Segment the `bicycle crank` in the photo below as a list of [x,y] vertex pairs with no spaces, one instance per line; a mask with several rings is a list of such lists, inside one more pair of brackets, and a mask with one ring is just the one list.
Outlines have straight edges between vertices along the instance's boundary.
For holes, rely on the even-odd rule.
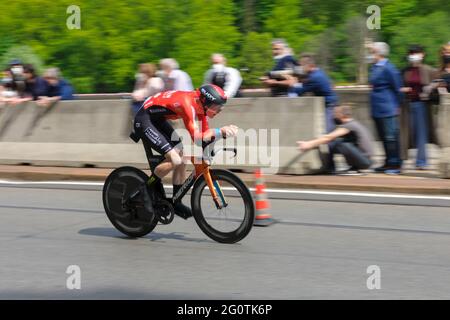
[[159,222],[163,224],[170,224],[173,220],[175,215],[175,211],[173,207],[172,203],[167,200],[163,199],[161,199],[156,202],[154,206],[155,212],[157,216]]

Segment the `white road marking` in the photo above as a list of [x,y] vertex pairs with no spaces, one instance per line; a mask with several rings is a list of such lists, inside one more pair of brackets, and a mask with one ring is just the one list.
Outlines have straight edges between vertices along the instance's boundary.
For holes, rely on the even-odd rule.
[[[410,194],[381,193],[373,192],[372,193],[366,192],[329,191],[306,190],[288,189],[265,188],[266,192],[271,193],[298,194],[321,195],[347,196],[360,197],[370,197],[377,198],[382,197],[386,198],[409,199],[418,199],[441,200],[450,200],[449,196],[418,195]],[[103,186],[104,182],[63,181],[20,181],[0,180],[0,184],[7,185],[47,185],[52,186],[50,185],[85,186]],[[164,187],[169,189],[173,188],[172,185],[164,185]],[[224,190],[231,190],[234,188],[224,187]],[[253,192],[256,188],[248,188]]]

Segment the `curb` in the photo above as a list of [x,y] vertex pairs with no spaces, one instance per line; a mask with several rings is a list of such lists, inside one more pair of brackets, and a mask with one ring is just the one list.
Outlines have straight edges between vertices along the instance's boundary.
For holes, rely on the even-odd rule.
[[[321,182],[313,181],[309,182],[305,181],[272,181],[266,178],[265,182],[267,188],[307,189],[312,190],[327,190],[350,191],[382,192],[397,193],[436,195],[450,195],[450,187],[434,186],[420,186],[409,183],[407,186],[403,185],[395,185],[387,183],[383,184],[370,184],[356,183],[350,184],[343,182]],[[13,180],[40,181],[95,181],[102,182],[113,169],[102,170],[101,172],[95,169],[84,168],[75,170],[66,168],[58,168],[59,172],[46,172],[41,169],[34,169],[30,166],[27,171],[0,171],[0,179]],[[253,186],[255,182],[254,177],[246,175],[239,175],[245,184]],[[162,179],[164,183],[171,183],[170,177]],[[307,176],[304,176],[305,180],[307,180]]]

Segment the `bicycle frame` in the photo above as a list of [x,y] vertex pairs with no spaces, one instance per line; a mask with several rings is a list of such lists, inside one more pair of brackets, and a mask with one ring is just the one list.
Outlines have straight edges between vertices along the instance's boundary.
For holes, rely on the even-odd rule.
[[[182,199],[198,178],[203,174],[212,197],[217,209],[225,208],[228,204],[220,186],[217,181],[213,181],[209,169],[210,166],[203,158],[201,164],[197,164],[195,156],[186,157],[193,163],[195,169],[184,182],[177,193],[173,197],[173,202],[175,202]],[[149,165],[152,173],[158,165],[165,161],[164,156],[154,156],[151,147],[144,143],[144,147]],[[223,151],[233,151],[235,156],[237,152],[236,148],[222,148]],[[213,148],[208,159],[211,160],[217,153]],[[221,204],[218,197],[223,203]],[[213,145],[209,146],[213,147]]]
[[[173,202],[181,200],[188,191],[194,184],[197,178],[202,175],[204,176],[212,197],[217,209],[220,209],[227,206],[227,203],[224,196],[220,186],[218,182],[216,181],[213,182],[209,169],[209,165],[203,159],[201,164],[195,164],[195,157],[191,156],[190,158],[192,163],[194,164],[194,169],[189,176],[182,185],[177,193],[173,197]],[[219,194],[222,201],[222,205],[219,201]]]

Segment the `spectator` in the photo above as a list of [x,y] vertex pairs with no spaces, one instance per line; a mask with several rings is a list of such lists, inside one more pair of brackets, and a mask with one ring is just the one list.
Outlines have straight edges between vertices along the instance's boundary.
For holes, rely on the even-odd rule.
[[179,69],[179,66],[176,60],[171,58],[167,58],[160,61],[160,66],[162,70],[164,75],[163,79],[165,83],[164,91],[172,90],[179,91],[190,91],[194,90],[191,78],[187,73]]
[[275,65],[269,75],[261,78],[261,81],[270,87],[272,96],[283,96],[287,95],[288,91],[288,86],[283,80],[285,80],[285,77],[277,71],[287,71],[292,72],[293,70],[298,64],[292,54],[292,51],[287,44],[283,39],[274,39],[272,42],[272,54],[275,61]]
[[164,89],[164,83],[161,78],[156,76],[157,69],[155,65],[149,63],[139,64],[139,71],[136,77],[136,81],[134,89],[132,95],[132,108],[133,114],[136,114],[139,109],[146,98],[160,92]]
[[450,92],[450,42],[441,47],[441,49],[439,53],[440,57],[440,67],[436,75],[436,77],[432,82],[431,86],[429,87],[430,93],[430,99],[431,103],[439,105],[440,103],[440,94],[444,94]]
[[8,104],[12,101],[18,97],[18,93],[15,87],[14,79],[11,70],[8,68],[4,70],[1,80],[0,85],[0,105],[7,104]]
[[25,96],[25,89],[26,87],[25,82],[24,71],[24,67],[20,59],[14,59],[9,63],[9,67],[5,71],[4,84],[5,94],[10,96],[3,102],[7,102],[8,104],[15,105],[28,100]]
[[[436,75],[435,69],[423,63],[425,56],[424,49],[419,45],[411,45],[408,51],[407,58],[409,62],[409,66],[403,70],[403,81],[405,86],[401,88],[401,92],[405,93],[405,102],[402,107],[402,114],[400,119],[402,124],[400,132],[402,139],[402,159],[407,159],[407,154],[408,146],[417,147],[416,168],[420,170],[426,169],[428,165],[426,149],[427,142],[430,142],[431,131],[430,125],[432,122],[431,106],[427,103],[429,96],[426,92],[430,92],[431,82]],[[411,135],[413,143],[410,144],[409,137]]]
[[443,80],[438,82],[440,82],[440,83],[439,87],[442,88],[441,92],[446,93],[450,92],[450,42],[443,46],[442,46],[440,54],[441,56],[441,66],[439,74],[439,78]]
[[[36,76],[34,69],[32,65],[18,65],[12,62],[9,70],[6,74],[12,77],[12,82],[10,88],[18,93],[9,99],[8,98],[8,103],[12,105],[16,105],[25,102],[38,99],[38,93],[42,93],[46,90],[47,86],[46,82],[41,78]],[[9,81],[10,79],[7,75],[6,80]]]
[[228,98],[235,97],[238,93],[239,88],[242,82],[242,79],[240,73],[237,69],[226,66],[226,60],[224,56],[220,53],[216,53],[211,56],[212,64],[212,68],[206,72],[204,80],[204,84],[213,84],[218,86],[223,89]]
[[41,97],[47,96],[49,88],[49,84],[42,78],[38,76],[34,68],[31,64],[25,64],[23,73],[25,80],[25,99],[30,100],[37,100]]
[[375,169],[375,172],[382,172],[388,174],[397,174],[401,173],[402,160],[400,158],[399,133],[399,121],[398,117],[401,100],[401,94],[400,89],[402,86],[402,80],[399,72],[394,65],[389,62],[387,58],[389,54],[389,45],[383,42],[375,42],[369,46],[370,55],[366,57],[368,61],[373,64],[371,67],[369,81],[372,86],[372,91],[370,97],[371,113],[376,125],[377,132],[383,144],[386,157],[385,162],[382,166]]
[[373,138],[368,129],[359,122],[352,118],[351,106],[343,105],[334,108],[334,120],[338,126],[335,130],[321,137],[308,141],[297,141],[300,151],[306,151],[317,147],[322,144],[329,144],[330,150],[326,159],[324,159],[324,167],[331,169],[335,167],[333,158],[335,154],[342,154],[350,167],[348,171],[357,171],[369,168],[372,162],[371,158],[373,154]]
[[61,77],[60,70],[57,68],[48,68],[44,73],[43,77],[46,81],[48,85],[47,97],[52,97],[54,101],[63,100],[73,100],[73,88],[66,80]]
[[24,74],[23,76],[24,66],[20,59],[12,59],[9,65],[9,70],[11,71],[12,77],[15,83],[16,88],[21,91],[25,90],[24,89]]
[[300,96],[308,92],[314,93],[315,96],[322,96],[325,98],[326,116],[326,129],[327,133],[332,131],[335,127],[333,119],[334,115],[334,108],[338,101],[337,96],[332,87],[332,83],[324,71],[317,67],[313,55],[309,54],[303,54],[300,59],[300,66],[302,73],[306,74],[306,78],[303,83],[298,83],[296,77],[289,76],[287,82],[290,85],[289,96]]

